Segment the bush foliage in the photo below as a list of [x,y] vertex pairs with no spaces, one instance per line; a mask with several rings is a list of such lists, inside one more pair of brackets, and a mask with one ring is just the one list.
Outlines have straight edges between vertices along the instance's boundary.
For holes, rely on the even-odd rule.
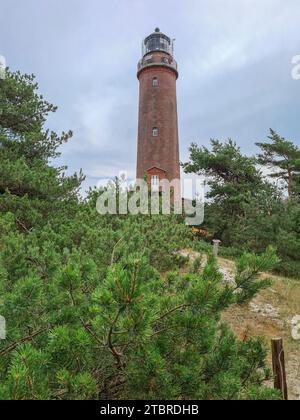
[[[83,201],[78,194],[83,177],[81,173],[67,176],[64,169],[51,166],[48,160],[57,156],[57,148],[70,137],[71,133],[57,135],[44,129],[48,113],[56,110],[38,94],[33,77],[8,72],[6,78],[0,81],[0,312],[7,320],[7,339],[0,342],[0,399],[108,399],[278,399],[278,394],[262,385],[270,374],[265,361],[266,351],[262,339],[239,341],[221,320],[221,313],[232,304],[244,304],[269,283],[259,278],[259,272],[270,269],[278,261],[273,248],[269,247],[260,257],[248,252],[237,261],[236,286],[222,285],[222,276],[213,257],[209,258],[203,270],[198,260],[189,274],[179,274],[184,260],[179,255],[179,250],[190,244],[190,231],[177,216],[123,216],[99,215],[95,208],[96,191],[91,191]],[[253,179],[259,183],[258,175],[253,171]]]

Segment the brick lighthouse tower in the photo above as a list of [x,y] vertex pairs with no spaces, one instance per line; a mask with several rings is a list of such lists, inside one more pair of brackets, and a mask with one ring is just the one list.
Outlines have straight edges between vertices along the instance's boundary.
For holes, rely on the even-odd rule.
[[137,179],[143,179],[147,178],[148,184],[151,184],[152,188],[158,185],[161,180],[166,179],[171,182],[180,179],[178,126],[176,88],[176,81],[178,77],[177,64],[173,57],[173,43],[169,37],[164,34],[157,28],[154,33],[145,38],[143,45],[142,58],[138,64],[138,71],[137,75],[140,84],[139,105],[138,134],[137,171]]

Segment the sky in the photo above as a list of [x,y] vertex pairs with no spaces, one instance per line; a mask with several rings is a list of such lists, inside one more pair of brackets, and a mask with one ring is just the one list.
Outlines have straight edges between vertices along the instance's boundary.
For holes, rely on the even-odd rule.
[[209,147],[210,138],[233,139],[240,145],[244,153],[253,154],[257,152],[254,142],[266,140],[270,127],[300,146],[300,120],[299,115],[300,81],[292,78],[292,58],[300,53],[300,0],[294,0],[109,0],[0,0],[0,55],[4,56],[10,69],[35,74],[42,93],[46,99],[58,106],[58,111],[48,119],[48,126],[57,132],[72,129],[74,133],[73,139],[61,148],[62,154],[56,165],[68,165],[70,173],[82,169],[86,176],[85,186],[98,184],[99,180],[116,176],[121,171],[127,171],[129,178],[135,177],[137,134],[138,97],[137,63],[141,56],[142,39],[158,27],[175,41],[175,57],[179,66],[179,77],[177,85],[181,161],[188,160],[188,147],[192,141]]

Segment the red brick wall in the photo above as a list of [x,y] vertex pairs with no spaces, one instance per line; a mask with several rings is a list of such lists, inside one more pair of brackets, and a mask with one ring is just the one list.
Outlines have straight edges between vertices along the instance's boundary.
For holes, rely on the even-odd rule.
[[[163,65],[145,68],[139,72],[138,76],[140,83],[138,135],[137,174],[137,178],[142,179],[150,168],[156,167],[165,171],[165,177],[169,180],[180,179],[179,154],[178,125],[176,90],[176,81],[177,75],[175,71]],[[153,127],[158,127],[158,137],[152,137],[152,131]],[[150,55],[170,57],[166,53],[155,52]],[[152,87],[152,81],[155,76],[158,80],[158,87]]]

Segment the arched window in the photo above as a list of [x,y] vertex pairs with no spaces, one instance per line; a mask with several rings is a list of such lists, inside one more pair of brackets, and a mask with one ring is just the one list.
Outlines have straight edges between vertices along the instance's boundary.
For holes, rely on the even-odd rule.
[[158,128],[157,127],[153,127],[152,131],[152,135],[153,137],[157,137],[158,135]]
[[154,77],[152,81],[152,85],[153,87],[157,87],[158,85],[158,81],[157,77]]

